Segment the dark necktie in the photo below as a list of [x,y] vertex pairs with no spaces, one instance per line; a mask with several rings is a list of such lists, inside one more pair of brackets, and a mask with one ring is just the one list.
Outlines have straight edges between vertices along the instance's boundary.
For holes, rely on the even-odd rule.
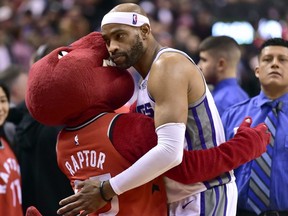
[[264,211],[268,209],[270,205],[270,189],[271,185],[270,183],[271,167],[273,155],[273,151],[274,143],[276,132],[278,121],[278,113],[282,107],[282,102],[277,103],[275,101],[269,104],[271,110],[268,113],[265,122],[271,134],[271,138],[270,143],[267,147],[267,151],[260,156],[252,162],[251,175],[249,184],[248,199],[248,203],[254,211],[255,213],[259,214]]

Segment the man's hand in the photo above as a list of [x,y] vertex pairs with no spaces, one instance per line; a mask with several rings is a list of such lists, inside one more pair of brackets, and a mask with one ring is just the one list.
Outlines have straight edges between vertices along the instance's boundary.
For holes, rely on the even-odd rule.
[[[108,202],[106,202],[101,198],[100,189],[99,191],[100,186],[100,182],[96,180],[86,180],[76,185],[76,189],[80,190],[79,191],[79,192],[60,201],[58,205],[63,206],[57,212],[57,214],[65,216],[75,216],[77,215],[84,216],[93,212],[95,212],[104,206]],[[107,193],[106,197],[111,198],[111,193]],[[105,186],[104,190],[106,195],[107,188]],[[111,186],[108,182],[104,185]]]

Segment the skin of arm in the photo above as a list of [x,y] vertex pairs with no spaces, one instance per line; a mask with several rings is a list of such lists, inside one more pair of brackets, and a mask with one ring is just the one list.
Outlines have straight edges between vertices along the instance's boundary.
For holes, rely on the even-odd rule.
[[177,53],[172,52],[162,54],[158,60],[152,66],[148,82],[148,90],[150,94],[156,102],[155,105],[155,114],[154,118],[155,124],[155,128],[166,123],[182,123],[186,124],[188,112],[188,104],[199,99],[205,92],[205,86],[202,78],[196,66],[184,56]]
[[[110,183],[115,193],[120,194],[126,191],[139,186],[149,181],[181,163],[183,155],[184,136],[189,103],[197,100],[205,94],[205,84],[200,72],[195,64],[190,61],[187,57],[181,54],[173,52],[169,52],[161,55],[152,65],[148,81],[148,88],[149,94],[154,98],[155,102],[154,118],[156,131],[158,136],[158,140],[157,145],[148,152],[129,168],[120,174],[110,179]],[[183,127],[181,133],[177,127]],[[175,133],[167,132],[167,129],[171,131],[175,131]],[[121,189],[117,186],[121,184]]]

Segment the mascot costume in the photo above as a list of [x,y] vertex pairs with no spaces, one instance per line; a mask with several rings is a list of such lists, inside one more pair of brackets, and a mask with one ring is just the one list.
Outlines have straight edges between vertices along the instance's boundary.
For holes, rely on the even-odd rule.
[[[93,179],[104,181],[126,169],[158,143],[153,120],[149,117],[136,113],[115,113],[114,110],[119,109],[129,100],[134,91],[134,82],[129,72],[109,65],[109,54],[100,32],[93,32],[66,47],[61,47],[54,50],[33,65],[29,73],[28,89],[26,97],[27,107],[34,118],[45,125],[64,125],[58,136],[57,151],[57,158],[59,167],[69,180],[76,193],[75,186],[79,180]],[[184,151],[183,162],[178,166],[168,171],[165,176],[185,184],[189,184],[211,179],[259,156],[264,152],[269,141],[269,135],[260,127],[250,128],[251,123],[243,122],[234,138],[218,147],[206,150]],[[102,208],[91,215],[98,215],[104,212],[110,215],[167,215],[166,203],[167,201],[165,187],[162,175],[148,183],[115,197]],[[35,208],[30,208],[26,215],[40,215]]]

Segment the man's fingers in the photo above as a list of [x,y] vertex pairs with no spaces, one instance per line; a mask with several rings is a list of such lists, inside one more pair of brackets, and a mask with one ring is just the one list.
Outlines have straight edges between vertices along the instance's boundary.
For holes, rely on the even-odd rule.
[[[73,195],[61,200],[59,203],[62,207],[58,209],[57,214],[64,216],[88,215],[89,214],[96,211],[105,205],[107,203],[102,203],[103,201],[100,196],[99,193],[99,186],[100,182],[95,180],[86,180],[82,182],[78,182],[75,185],[76,188],[79,189],[79,192]],[[99,197],[97,199],[97,192]]]
[[60,206],[66,205],[70,203],[74,202],[78,200],[78,198],[77,194],[73,195],[72,195],[66,198],[61,200],[59,203]]
[[70,203],[57,210],[57,214],[65,216],[66,215],[72,216],[77,215],[79,214],[81,210],[85,208],[82,204],[78,202],[73,202],[75,203]]
[[60,213],[58,209],[57,214],[61,215],[62,216],[79,216],[81,211],[81,208],[79,207],[72,209],[63,213]]

